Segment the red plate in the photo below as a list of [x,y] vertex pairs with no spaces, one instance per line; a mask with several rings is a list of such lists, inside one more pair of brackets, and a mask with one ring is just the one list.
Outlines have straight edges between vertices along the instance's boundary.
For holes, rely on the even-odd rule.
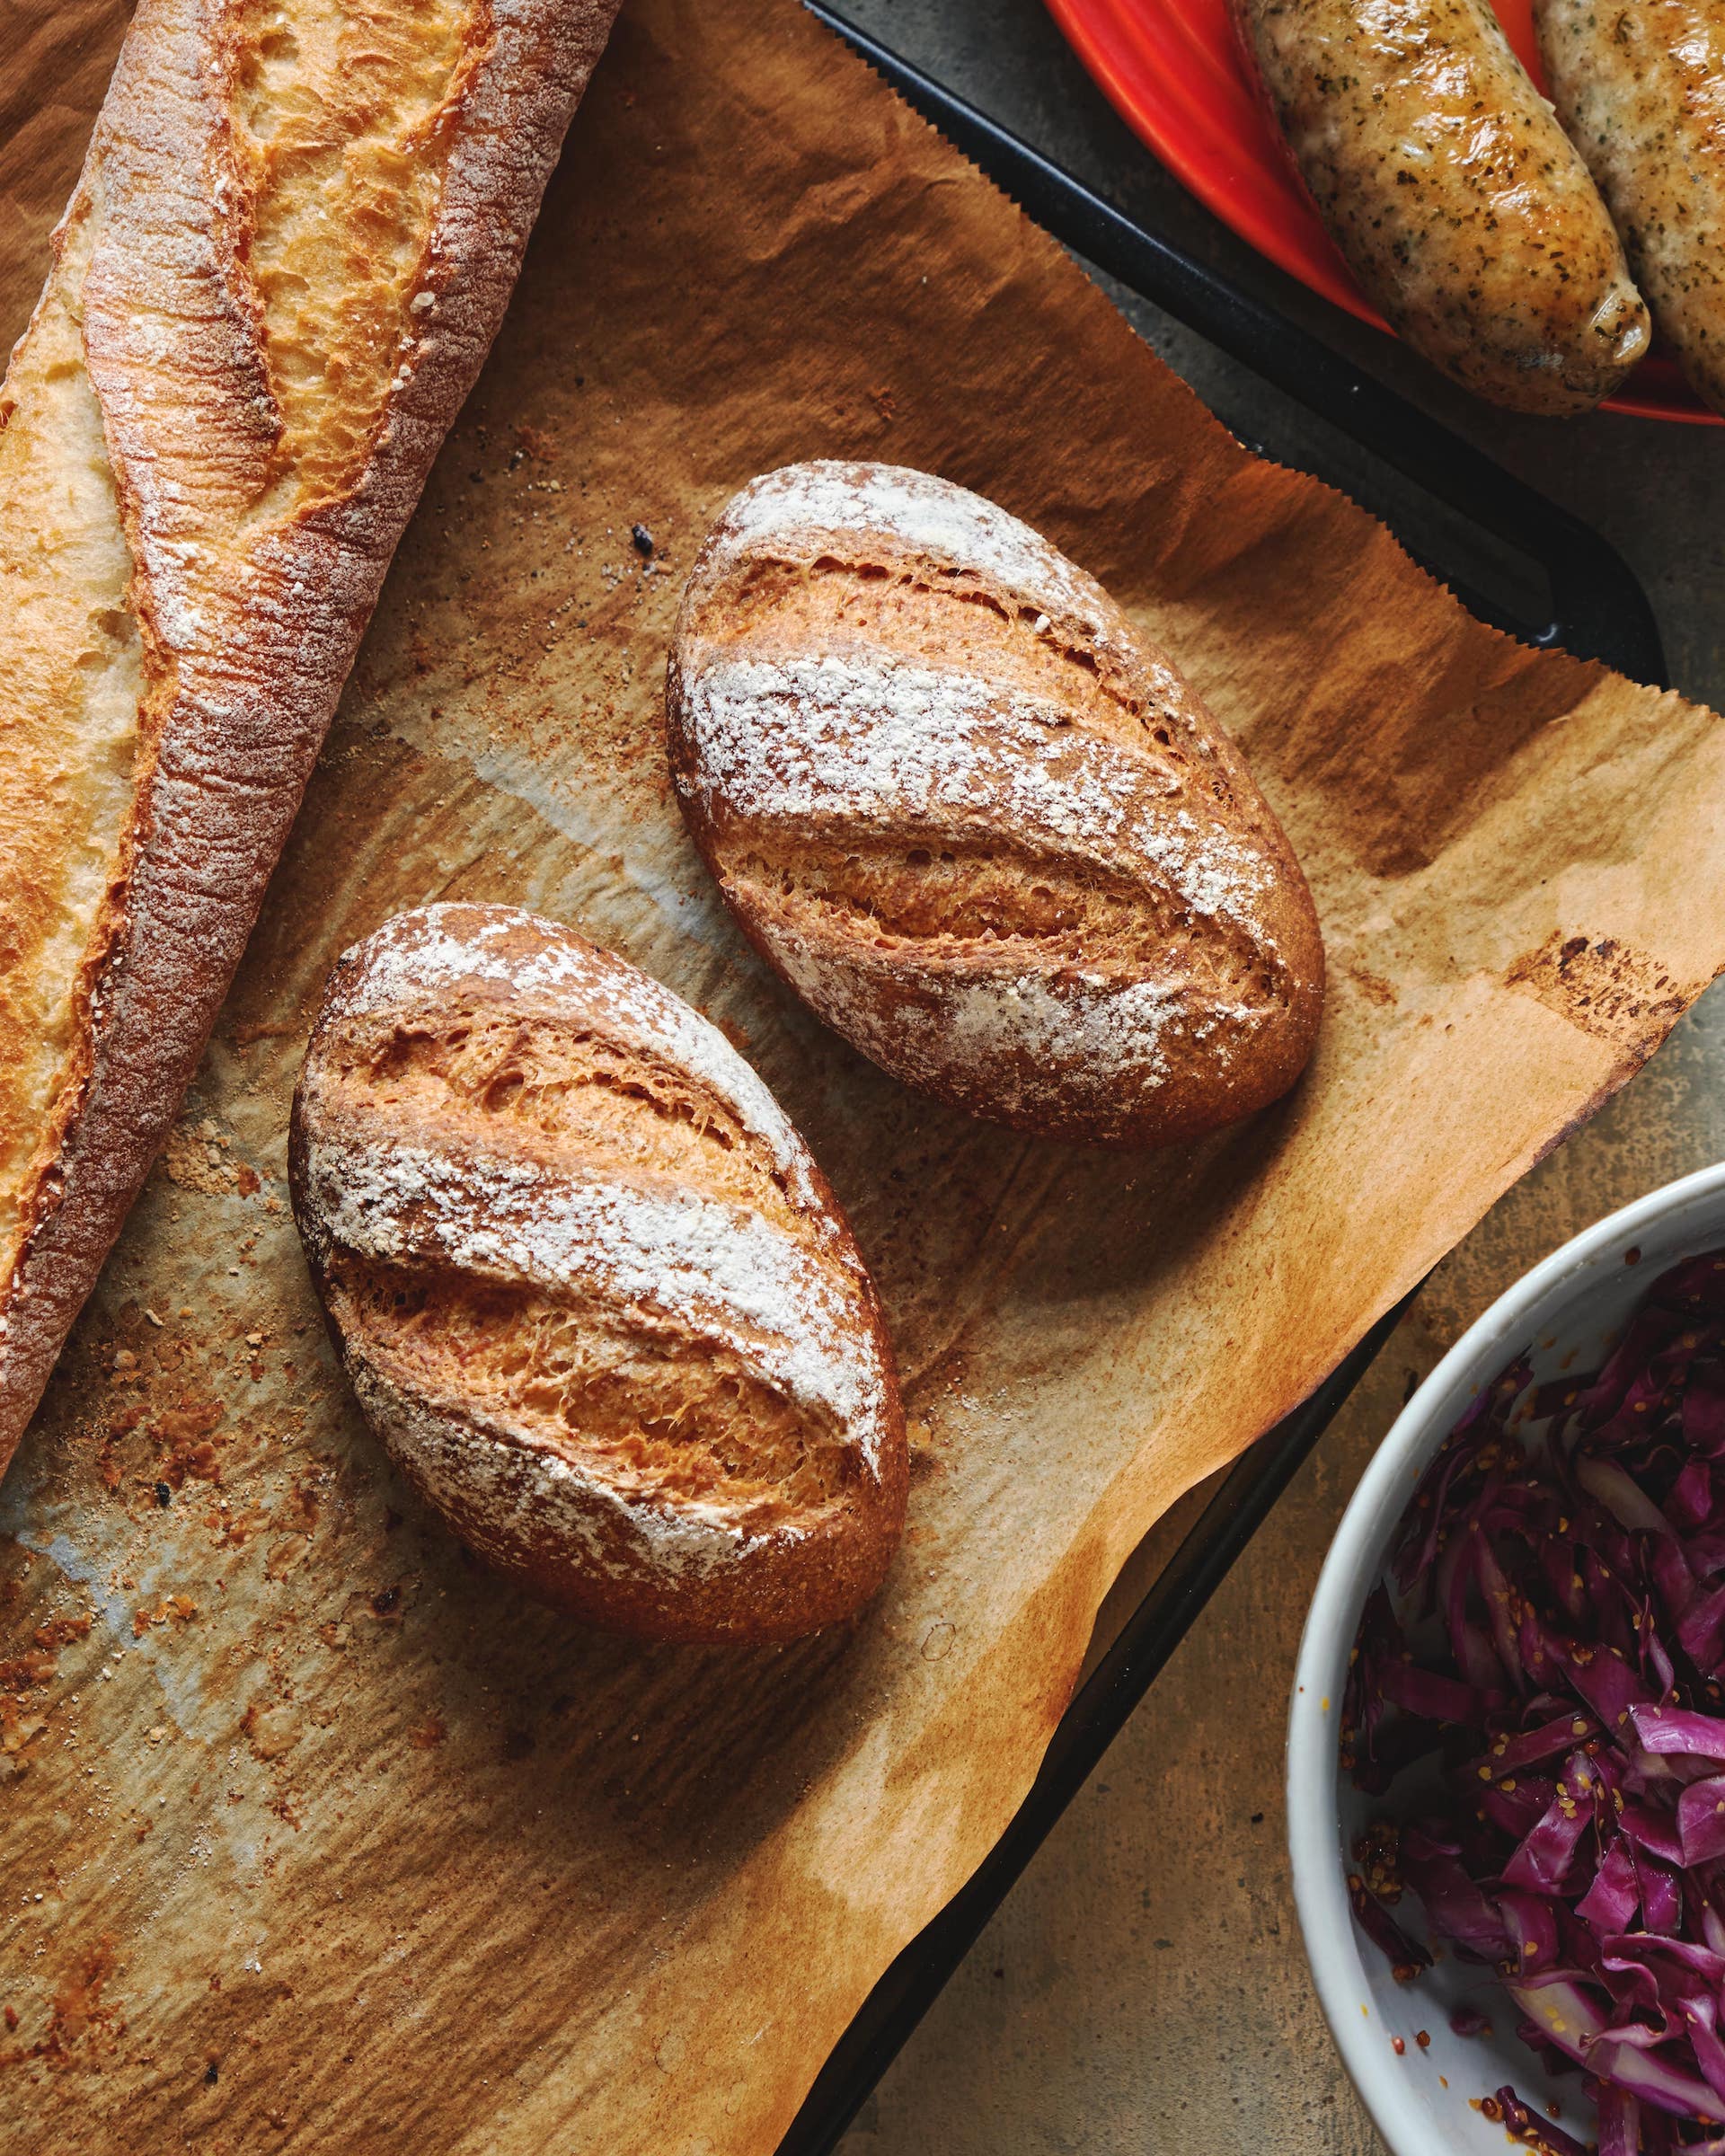
[[[1051,12],[1087,67],[1124,117],[1157,155],[1208,208],[1276,264],[1358,318],[1384,329],[1324,232],[1249,80],[1229,21],[1227,0],[1047,0]],[[1607,410],[1694,424],[1725,424],[1695,400],[1673,361],[1656,351],[1636,372],[1626,393],[1606,401]],[[1493,0],[1509,38],[1538,81],[1528,0]]]

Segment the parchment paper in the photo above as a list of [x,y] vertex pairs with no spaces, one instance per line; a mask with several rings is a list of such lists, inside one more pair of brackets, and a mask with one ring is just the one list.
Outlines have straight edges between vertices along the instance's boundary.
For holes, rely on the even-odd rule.
[[[1211,421],[1067,261],[787,0],[632,0],[573,134],[501,341],[412,527],[199,1086],[4,1491],[0,2144],[46,2151],[768,2152],[871,1981],[980,1859],[1029,1782],[1115,1569],[1158,1514],[1295,1402],[1524,1169],[1634,1069],[1725,959],[1725,738],[1712,715],[1481,629],[1340,497],[1253,459]],[[285,1109],[314,1000],[332,959],[397,907],[449,895],[523,901],[609,941],[720,1018],[779,1092],[831,1175],[883,1287],[909,1389],[916,1450],[910,1530],[887,1593],[857,1630],[768,1654],[638,1649],[530,1609],[474,1567],[396,1482],[333,1375],[284,1202]],[[747,955],[681,835],[659,753],[660,669],[681,575],[718,504],[753,473],[809,454],[881,456],[950,473],[1047,528],[1167,645],[1249,751],[1313,878],[1329,943],[1332,991],[1318,1062],[1295,1098],[1241,1132],[1163,1156],[1095,1158],[998,1133],[919,1104],[822,1031]],[[29,18],[35,102],[3,166],[12,326],[22,321],[119,30],[115,8],[87,0]],[[1241,1671],[1241,1711],[1274,1711]]]

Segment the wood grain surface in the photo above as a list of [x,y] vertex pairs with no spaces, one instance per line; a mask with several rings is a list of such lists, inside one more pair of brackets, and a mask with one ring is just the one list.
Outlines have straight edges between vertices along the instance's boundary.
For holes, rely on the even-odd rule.
[[[1712,715],[1480,630],[1341,497],[1250,457],[1158,364],[1075,268],[786,0],[631,0],[578,123],[494,359],[431,480],[198,1084],[0,1498],[0,1803],[10,1900],[0,1915],[0,2109],[6,2144],[33,2151],[767,2151],[872,1976],[971,1868],[1028,1783],[1115,1570],[1158,1513],[1275,1417],[1540,1153],[1637,1065],[1725,958],[1725,757]],[[781,1095],[836,1185],[883,1290],[915,1418],[911,1529],[886,1594],[858,1629],[762,1653],[631,1648],[526,1606],[472,1563],[393,1478],[336,1378],[283,1200],[287,1101],[323,977],[337,952],[400,906],[447,896],[512,900],[581,926],[710,1010]],[[1172,649],[1249,753],[1314,881],[1335,982],[1316,1065],[1293,1100],[1238,1134],[1124,1164],[1005,1135],[919,1104],[823,1032],[747,955],[681,835],[660,754],[659,683],[681,574],[716,507],[753,472],[808,455],[883,456],[942,471],[1039,523]],[[25,253],[43,164],[76,155],[75,109],[115,17],[38,18],[41,135],[27,185],[15,137],[0,178]]]

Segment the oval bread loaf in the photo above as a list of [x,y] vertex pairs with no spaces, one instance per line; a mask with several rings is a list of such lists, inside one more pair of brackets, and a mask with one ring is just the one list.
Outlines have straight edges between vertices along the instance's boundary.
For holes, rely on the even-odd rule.
[[853,1613],[880,1585],[902,1527],[908,1471],[903,1417],[880,1304],[849,1231],[807,1149],[761,1081],[709,1022],[635,968],[550,922],[503,906],[452,904],[400,915],[343,957],[332,974],[296,1094],[289,1154],[294,1210],[342,1361],[364,1410],[405,1475],[477,1551],[539,1596],[599,1625],[661,1639],[792,1639]]
[[1241,758],[1189,686],[1092,580],[1034,531],[981,498],[931,475],[886,465],[812,462],[760,477],[730,501],[695,561],[668,669],[668,731],[672,775],[693,836],[751,941],[826,1021],[898,1079],[972,1113],[1039,1134],[1138,1146],[1193,1135],[1260,1109],[1291,1087],[1311,1053],[1322,1003],[1323,956],[1315,913],[1297,861]]

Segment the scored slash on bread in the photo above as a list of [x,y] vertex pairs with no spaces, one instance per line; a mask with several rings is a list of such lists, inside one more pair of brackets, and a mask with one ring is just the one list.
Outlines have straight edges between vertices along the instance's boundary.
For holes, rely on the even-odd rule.
[[668,734],[673,777],[694,839],[751,941],[826,1021],[900,1080],[972,1113],[1042,1134],[1131,1145],[1187,1137],[1252,1112],[1288,1090],[1309,1056],[1320,1013],[1324,962],[1316,918],[1298,863],[1242,759],[1190,689],[1092,579],[1030,527],[976,494],[916,470],[819,461],[770,473],[744,489],[722,512],[689,578],[668,675]]
[[792,1639],[854,1612],[880,1583],[903,1524],[908,1461],[891,1353],[872,1284],[818,1169],[763,1082],[709,1022],[635,968],[551,923],[505,906],[447,905],[398,916],[338,963],[328,986],[295,1100],[289,1168],[296,1217],[344,1366],[366,1413],[410,1481],[502,1573],[592,1622],[663,1639]]
[[233,973],[401,532],[501,317],[561,137],[611,27],[615,0],[141,0],[55,248],[55,268],[0,394],[0,726],[7,748],[0,771],[0,1469],[4,1467],[178,1106]]

